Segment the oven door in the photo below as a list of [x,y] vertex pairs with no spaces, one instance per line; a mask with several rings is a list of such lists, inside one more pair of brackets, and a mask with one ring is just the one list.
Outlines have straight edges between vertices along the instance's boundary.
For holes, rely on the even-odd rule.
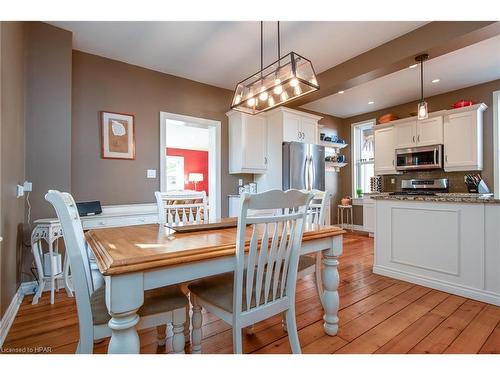
[[436,146],[415,147],[417,148],[397,149],[396,152],[396,171],[415,170],[441,169],[443,165],[443,160],[442,153],[443,145],[434,145]]

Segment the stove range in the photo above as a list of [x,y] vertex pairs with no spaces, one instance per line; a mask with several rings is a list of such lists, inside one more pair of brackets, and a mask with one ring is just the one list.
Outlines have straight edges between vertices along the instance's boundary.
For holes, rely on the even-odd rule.
[[389,195],[415,196],[419,195],[424,196],[434,196],[438,192],[443,193],[448,192],[449,185],[448,184],[448,179],[413,179],[409,180],[401,180],[401,191],[389,193]]

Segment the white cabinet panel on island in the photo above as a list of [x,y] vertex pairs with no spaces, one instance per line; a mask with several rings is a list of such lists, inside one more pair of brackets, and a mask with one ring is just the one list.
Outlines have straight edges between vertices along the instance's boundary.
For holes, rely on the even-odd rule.
[[375,243],[374,273],[381,274],[493,304],[500,305],[500,238],[498,227],[500,216],[500,203],[435,202],[385,199],[376,200]]

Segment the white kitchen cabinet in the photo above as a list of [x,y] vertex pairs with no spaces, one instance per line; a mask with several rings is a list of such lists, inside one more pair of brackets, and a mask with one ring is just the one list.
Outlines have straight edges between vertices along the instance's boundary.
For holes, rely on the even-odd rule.
[[409,120],[400,122],[394,124],[396,131],[395,139],[396,139],[395,143],[396,149],[443,144],[443,116],[436,116],[423,120],[417,120],[413,118]]
[[394,125],[395,132],[394,136],[395,140],[395,149],[415,147],[416,143],[416,120],[412,119],[412,120],[405,121]]
[[229,199],[228,212],[228,217],[238,217],[241,211],[241,200],[239,195],[231,195],[227,198]]
[[437,116],[422,120],[418,120],[416,123],[416,140],[417,146],[428,146],[432,145],[443,144],[443,116]]
[[390,126],[379,129],[375,129],[374,134],[375,143],[374,170],[375,175],[397,174],[395,167],[395,127]]
[[317,119],[293,112],[283,112],[283,141],[290,142],[316,143],[317,137]]
[[460,171],[483,170],[483,113],[487,107],[484,103],[474,106],[462,108],[459,110],[453,110],[444,117],[444,167],[445,171]]
[[229,120],[229,174],[251,173],[254,174],[264,173],[267,169],[267,123],[265,117],[257,115],[250,115],[235,111],[231,111],[227,113]]
[[265,191],[271,189],[282,189],[282,156],[283,150],[282,146],[283,142],[290,142],[317,143],[317,134],[318,122],[322,117],[284,107],[279,107],[265,113],[265,117],[267,121],[267,158],[268,160],[266,172],[255,176],[255,181],[258,187],[258,191]]

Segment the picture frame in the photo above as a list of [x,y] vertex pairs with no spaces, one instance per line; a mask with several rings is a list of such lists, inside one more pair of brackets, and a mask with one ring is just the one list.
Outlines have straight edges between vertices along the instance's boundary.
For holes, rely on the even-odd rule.
[[101,133],[101,159],[111,159],[134,160],[136,156],[135,149],[135,116],[131,114],[105,111],[100,111]]

